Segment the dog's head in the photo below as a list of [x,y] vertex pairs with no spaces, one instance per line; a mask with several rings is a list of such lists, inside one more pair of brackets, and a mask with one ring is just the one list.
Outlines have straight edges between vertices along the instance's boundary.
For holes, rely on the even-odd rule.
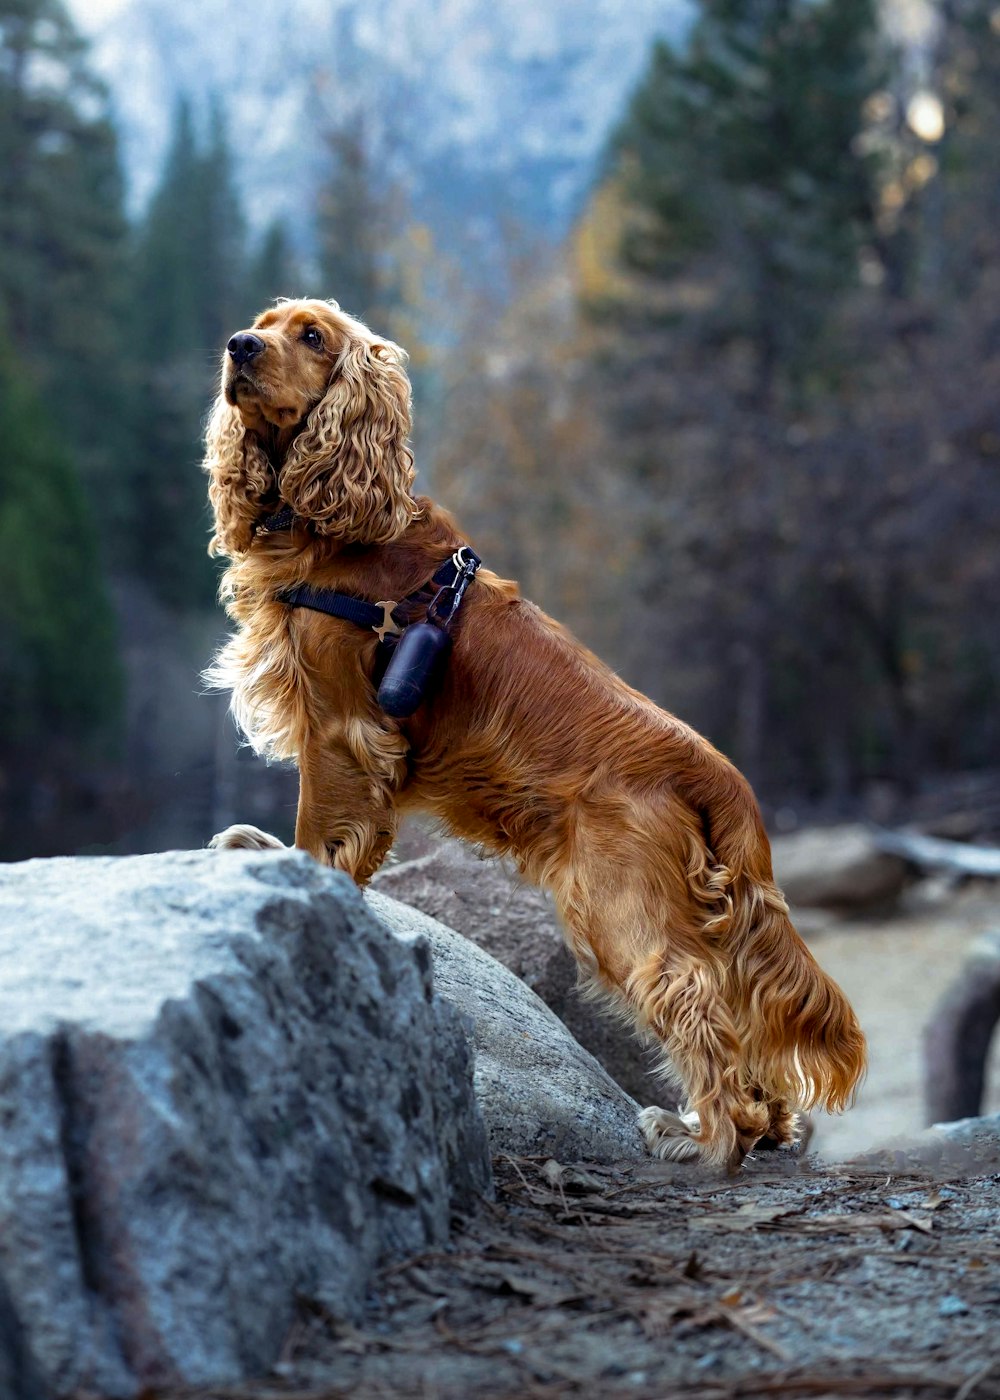
[[385,543],[399,535],[416,513],[412,498],[413,460],[407,442],[411,422],[409,381],[405,371],[406,353],[330,303],[317,300],[286,300],[263,312],[249,329],[233,334],[224,353],[220,390],[206,433],[206,461],[216,525],[212,549],[232,556],[248,550],[256,520],[283,501],[317,533],[352,542]]

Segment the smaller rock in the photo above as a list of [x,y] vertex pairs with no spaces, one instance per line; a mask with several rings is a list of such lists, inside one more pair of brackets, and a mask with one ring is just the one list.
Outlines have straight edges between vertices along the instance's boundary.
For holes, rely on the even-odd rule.
[[543,891],[524,882],[512,867],[497,859],[484,859],[462,841],[444,838],[418,840],[409,834],[403,849],[421,854],[380,870],[372,885],[459,932],[504,965],[535,992],[614,1079],[640,1105],[677,1106],[677,1090],[652,1073],[657,1057],[627,1024],[581,994],[576,961],[566,945],[553,902]]
[[940,1299],[938,1306],[939,1315],[943,1317],[952,1317],[969,1313],[970,1309],[967,1303],[956,1295],[946,1295]]
[[898,1136],[850,1160],[870,1167],[875,1166],[896,1172],[903,1172],[915,1167],[927,1167],[945,1169],[958,1175],[979,1175],[1000,1170],[1000,1113],[937,1124],[919,1134]]
[[855,911],[893,903],[902,891],[907,877],[907,864],[899,857],[878,849],[870,831],[862,825],[854,824],[807,830],[772,840],[772,854],[776,880],[792,906],[816,907],[847,911]]
[[476,1050],[474,1084],[494,1154],[545,1155],[566,1161],[606,1162],[648,1156],[637,1126],[638,1107],[535,994],[503,965],[450,928],[376,890],[365,895],[369,910],[398,937],[409,939],[421,934],[432,946],[434,994],[453,1005],[468,1021]]

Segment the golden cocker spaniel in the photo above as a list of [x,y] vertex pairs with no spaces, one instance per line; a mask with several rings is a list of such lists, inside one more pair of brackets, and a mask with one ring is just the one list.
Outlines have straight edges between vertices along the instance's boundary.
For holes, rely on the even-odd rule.
[[[639,1120],[651,1151],[670,1159],[697,1155],[735,1169],[756,1143],[775,1147],[795,1140],[798,1108],[847,1106],[865,1068],[865,1040],[844,994],[816,963],[793,927],[772,873],[769,845],[753,794],[738,770],[697,733],[631,688],[507,582],[483,568],[451,623],[451,652],[429,695],[409,718],[392,718],[378,704],[375,680],[384,644],[373,627],[288,601],[301,584],[389,608],[410,599],[407,623],[417,622],[436,592],[430,580],[465,542],[450,514],[413,491],[409,391],[404,352],[327,301],[281,301],[228,343],[220,393],[207,429],[206,466],[215,521],[212,549],[229,557],[221,592],[236,629],[209,672],[214,685],[231,691],[234,716],[258,753],[297,762],[301,784],[294,844],[365,884],[393,843],[400,812],[419,808],[474,844],[515,859],[525,876],[552,891],[581,971],[663,1049],[663,1070],[683,1085],[688,1111],[644,1110]],[[253,827],[237,826],[213,839],[216,848],[282,844]]]

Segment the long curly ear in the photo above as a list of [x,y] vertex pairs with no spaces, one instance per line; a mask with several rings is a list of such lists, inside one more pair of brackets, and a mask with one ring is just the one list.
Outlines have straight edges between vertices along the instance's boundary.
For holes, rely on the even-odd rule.
[[261,514],[264,500],[275,492],[275,473],[256,435],[246,430],[241,417],[220,392],[206,426],[204,468],[209,475],[209,496],[215,518],[215,529],[208,552],[233,557],[248,550],[252,539],[252,526]]
[[404,369],[406,353],[392,342],[351,336],[344,347],[325,397],[316,405],[280,469],[281,498],[318,533],[352,542],[387,543],[398,536],[418,512],[410,493],[414,477],[413,456],[407,444],[411,423],[410,383]]

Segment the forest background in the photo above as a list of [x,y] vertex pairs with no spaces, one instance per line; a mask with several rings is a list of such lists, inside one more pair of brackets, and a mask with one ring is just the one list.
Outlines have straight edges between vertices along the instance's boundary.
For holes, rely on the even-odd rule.
[[294,774],[264,767],[238,746],[221,698],[203,695],[198,677],[222,631],[198,443],[225,340],[275,295],[330,295],[411,351],[422,487],[453,508],[490,566],[512,577],[636,685],[703,731],[750,775],[773,826],[850,813],[903,821],[923,789],[998,766],[1000,666],[1000,10],[994,0],[946,0],[921,50],[894,42],[872,0],[701,0],[674,42],[657,41],[595,168],[568,235],[555,238],[518,216],[517,200],[498,201],[486,260],[421,221],[387,132],[361,109],[320,132],[313,197],[291,224],[279,191],[263,188],[244,212],[223,111],[177,104],[168,154],[153,196],[138,210],[128,200],[112,106],[70,17],[56,0],[0,1],[0,857],[196,846],[232,820],[252,820],[288,836],[294,817]]

